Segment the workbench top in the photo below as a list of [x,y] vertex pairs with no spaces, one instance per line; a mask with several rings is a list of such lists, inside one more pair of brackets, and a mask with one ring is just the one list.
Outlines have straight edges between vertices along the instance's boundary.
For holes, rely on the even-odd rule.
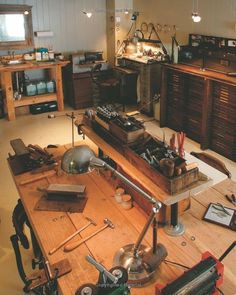
[[[113,265],[113,258],[115,253],[126,244],[135,243],[146,221],[147,216],[135,207],[126,211],[114,199],[114,190],[105,179],[94,172],[88,174],[74,175],[68,175],[63,172],[58,176],[55,171],[39,173],[41,179],[29,182],[36,176],[26,172],[18,176],[13,176],[22,201],[28,217],[44,255],[51,264],[65,258],[69,260],[72,268],[71,272],[58,279],[58,283],[60,294],[69,295],[74,295],[77,288],[84,283],[96,283],[98,278],[98,271],[84,259],[86,255],[91,254],[109,270]],[[184,235],[179,237],[171,237],[166,235],[161,227],[158,231],[158,242],[163,243],[169,253],[166,259],[192,267],[201,260],[201,254],[206,251],[210,251],[217,259],[235,239],[235,233],[229,229],[203,221],[202,218],[209,202],[219,202],[230,207],[228,201],[224,198],[224,194],[229,189],[236,194],[236,184],[227,179],[215,188],[209,188],[192,199],[191,209],[183,215],[182,220],[186,228]],[[40,186],[45,187],[52,183],[85,184],[88,200],[83,213],[54,212],[50,211],[38,211],[34,208],[43,194],[36,189]],[[91,226],[80,234],[80,238],[90,234],[103,225],[104,218],[109,218],[115,226],[115,230],[108,228],[74,250],[70,252],[63,252],[63,247],[51,256],[47,253],[63,240],[87,223],[85,216],[89,217],[97,222],[97,227]],[[148,295],[155,294],[155,283],[167,284],[182,274],[184,270],[179,267],[163,262],[159,268],[153,280],[142,288],[131,288],[131,295]],[[225,267],[224,276],[224,284],[219,288],[227,295],[235,295],[236,285],[236,255],[232,251],[223,262]],[[152,240],[152,232],[150,228],[142,244],[151,246]],[[65,146],[50,151],[57,155],[61,154],[70,146]],[[86,144],[85,140],[78,144]]]

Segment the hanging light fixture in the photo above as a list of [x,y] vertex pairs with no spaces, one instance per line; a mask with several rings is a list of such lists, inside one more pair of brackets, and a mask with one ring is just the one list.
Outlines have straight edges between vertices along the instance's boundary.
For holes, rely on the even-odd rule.
[[89,18],[91,18],[92,14],[93,13],[89,12],[83,11],[83,15],[84,14]]
[[193,5],[192,18],[193,22],[197,22],[196,23],[201,21],[201,17],[198,12],[198,0],[196,0],[196,10],[195,7],[195,0],[193,0]]

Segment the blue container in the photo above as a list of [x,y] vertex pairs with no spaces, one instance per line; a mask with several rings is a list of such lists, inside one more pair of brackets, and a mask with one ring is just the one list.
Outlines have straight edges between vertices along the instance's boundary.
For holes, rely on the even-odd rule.
[[52,80],[48,81],[46,83],[47,92],[50,93],[54,93],[55,91],[55,82]]
[[47,91],[46,83],[43,81],[39,81],[41,82],[38,82],[36,86],[37,86],[37,93],[40,94],[45,94]]
[[37,88],[35,83],[30,82],[26,84],[26,95],[29,96],[33,96],[37,94]]

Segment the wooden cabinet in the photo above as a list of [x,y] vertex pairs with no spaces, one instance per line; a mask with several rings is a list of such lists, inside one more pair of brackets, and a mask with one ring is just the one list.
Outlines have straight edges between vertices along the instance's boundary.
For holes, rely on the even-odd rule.
[[222,74],[209,71],[202,71],[196,68],[184,65],[176,64],[178,65],[163,65],[162,72],[161,107],[161,118],[160,123],[161,127],[168,127],[177,131],[185,131],[188,137],[200,143],[202,149],[209,148],[236,162],[236,79]]
[[236,86],[227,85],[226,83],[213,82],[212,92],[213,100],[212,109],[211,132],[211,149],[227,157],[236,161]]
[[138,97],[140,100],[140,109],[145,113],[149,115],[153,115],[153,105],[152,103],[154,96],[160,92],[160,85],[161,67],[160,63],[156,63],[150,64],[145,63],[130,59],[125,57],[119,60],[119,63],[124,67],[136,71],[139,75],[137,86]]

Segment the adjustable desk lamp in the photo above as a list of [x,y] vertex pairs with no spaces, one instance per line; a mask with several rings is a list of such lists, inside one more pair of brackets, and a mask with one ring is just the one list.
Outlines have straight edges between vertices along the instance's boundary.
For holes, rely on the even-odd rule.
[[[140,188],[115,169],[102,160],[96,157],[92,150],[86,145],[74,147],[65,152],[62,159],[62,168],[65,172],[73,174],[79,174],[88,172],[92,170],[92,168],[105,169],[109,170],[117,177],[141,195],[153,205],[152,210],[146,223],[135,244],[130,244],[126,245],[116,252],[113,261],[115,265],[122,266],[127,269],[129,278],[129,283],[134,284],[144,284],[152,278],[157,268],[167,255],[166,247],[159,243],[157,245],[157,226],[156,215],[159,211],[161,207],[161,203]],[[149,227],[153,222],[153,246],[152,249],[141,244]]]

